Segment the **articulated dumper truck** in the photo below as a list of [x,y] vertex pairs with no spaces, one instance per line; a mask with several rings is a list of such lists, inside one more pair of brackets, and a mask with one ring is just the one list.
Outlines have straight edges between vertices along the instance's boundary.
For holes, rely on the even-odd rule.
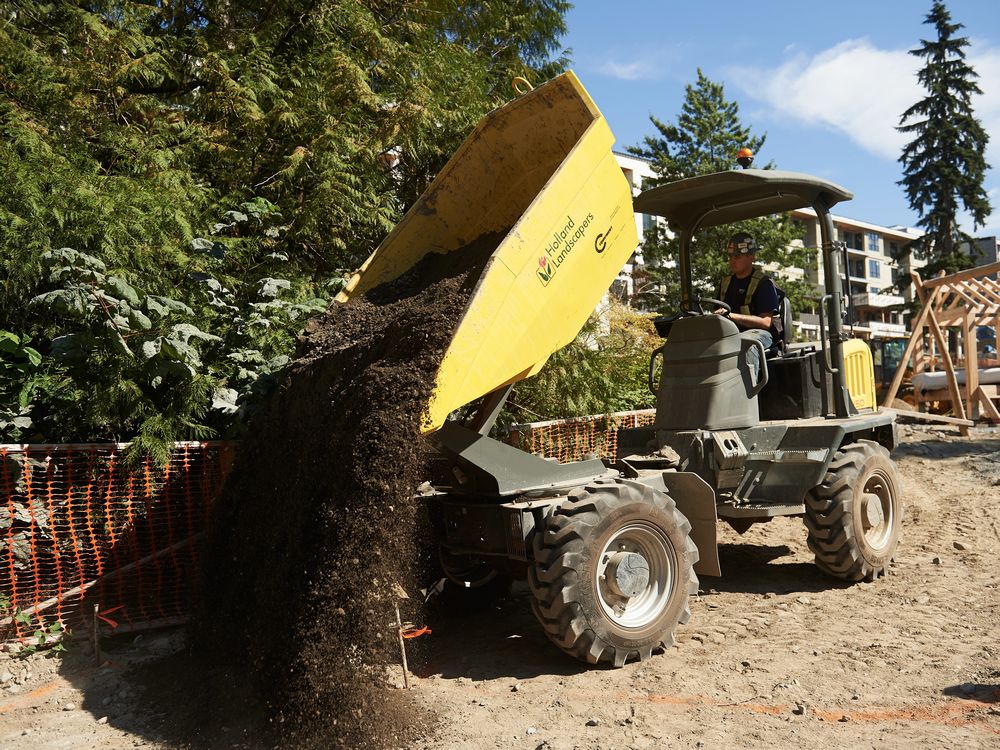
[[[698,592],[698,575],[720,576],[716,529],[721,518],[740,531],[778,516],[802,516],[817,566],[828,575],[847,581],[872,580],[884,574],[899,541],[903,513],[896,470],[890,454],[897,441],[893,416],[877,409],[871,350],[844,331],[838,266],[844,248],[836,241],[830,207],[853,196],[844,188],[816,177],[784,171],[743,169],[683,179],[634,196],[611,151],[615,137],[573,72],[567,72],[487,115],[393,231],[351,279],[340,301],[399,277],[431,253],[457,253],[484,235],[502,236],[480,275],[444,354],[422,425],[434,453],[432,487],[424,496],[441,518],[441,557],[447,577],[469,589],[488,584],[499,572],[528,580],[535,614],[548,637],[564,651],[588,663],[621,666],[671,644],[676,625],[689,619],[689,596]],[[651,353],[649,383],[658,403],[653,426],[619,431],[615,461],[588,460],[563,464],[527,453],[488,436],[512,386],[538,372],[553,353],[574,339],[638,244],[634,211],[661,216],[679,233],[681,297],[678,314],[655,322],[664,343]],[[690,265],[691,240],[696,230],[810,206],[819,215],[825,275],[820,341],[765,351],[730,320],[726,303],[693,295]],[[753,367],[749,355],[756,346],[760,366]]]

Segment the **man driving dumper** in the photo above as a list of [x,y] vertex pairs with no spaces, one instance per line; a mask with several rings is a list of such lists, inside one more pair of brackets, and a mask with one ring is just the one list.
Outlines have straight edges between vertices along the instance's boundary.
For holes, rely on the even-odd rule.
[[[738,233],[729,238],[726,248],[731,274],[722,279],[717,299],[724,301],[731,309],[730,317],[740,330],[760,340],[765,350],[771,349],[780,339],[776,316],[779,311],[779,299],[777,290],[772,280],[758,267],[753,265],[758,246],[750,234]],[[755,348],[751,354],[751,359],[757,359]],[[758,363],[753,361],[754,369],[759,369]]]

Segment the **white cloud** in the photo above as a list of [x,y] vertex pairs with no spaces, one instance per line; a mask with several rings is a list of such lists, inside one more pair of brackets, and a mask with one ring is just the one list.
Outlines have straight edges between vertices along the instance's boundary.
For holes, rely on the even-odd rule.
[[[877,49],[868,39],[852,39],[814,54],[794,51],[787,61],[774,68],[739,67],[729,71],[729,80],[747,95],[759,101],[771,110],[771,115],[830,128],[842,133],[875,157],[896,161],[909,137],[895,129],[903,112],[925,94],[915,76],[923,61],[905,51]],[[978,83],[983,93],[973,99],[974,110],[990,137],[987,158],[995,168],[1000,165],[1000,49],[973,39],[966,59],[979,76]],[[991,170],[987,177],[987,188],[995,212],[987,221],[987,229],[1000,224],[1000,191],[993,185],[997,171]],[[970,216],[961,224],[972,230]]]
[[[895,130],[901,114],[924,94],[915,77],[922,61],[903,50],[881,50],[866,39],[846,40],[814,55],[799,53],[776,68],[736,68],[730,71],[730,80],[746,94],[763,102],[779,115],[807,123],[820,124],[842,132],[867,151],[882,158],[896,160],[908,137]],[[973,107],[991,136],[991,152],[1000,148],[1000,51],[974,42],[967,59],[979,75],[979,83],[984,93],[974,99]]]
[[644,80],[652,80],[659,77],[661,69],[652,59],[639,59],[628,62],[622,62],[610,59],[598,66],[598,72],[612,78],[629,81]]
[[904,52],[877,50],[867,39],[846,41],[812,56],[801,52],[775,69],[739,68],[730,76],[733,82],[747,94],[766,103],[781,116],[832,127],[843,132],[864,148],[885,158],[896,158],[906,139],[893,129],[901,113],[917,99],[919,93],[915,78],[916,60]]

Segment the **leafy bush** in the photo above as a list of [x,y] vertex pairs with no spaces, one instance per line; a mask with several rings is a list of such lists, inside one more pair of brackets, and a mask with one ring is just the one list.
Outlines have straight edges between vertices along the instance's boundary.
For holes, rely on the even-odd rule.
[[507,424],[647,408],[655,406],[655,398],[648,389],[648,364],[651,351],[661,343],[649,317],[612,300],[594,316],[570,345],[553,354],[537,376],[517,383],[508,401],[508,406],[501,418],[501,424]]
[[542,81],[563,66],[558,44],[569,4],[562,0],[449,3],[412,3],[347,0],[267,4],[221,0],[177,4],[127,0],[79,3],[0,0],[0,320],[9,337],[0,352],[0,440],[131,440],[137,452],[158,452],[172,439],[233,435],[293,351],[295,332],[338,291],[342,269],[358,266],[429,183],[483,114],[513,97],[510,80],[519,74]]
[[45,374],[47,387],[30,390],[24,409],[39,405],[29,433],[23,418],[18,422],[23,435],[53,441],[133,439],[132,451],[166,460],[169,443],[178,438],[200,439],[234,434],[293,353],[295,335],[308,317],[322,311],[342,283],[340,279],[322,286],[281,278],[280,271],[288,257],[274,249],[286,228],[274,206],[261,198],[227,212],[206,236],[192,239],[189,253],[175,269],[165,269],[156,285],[158,293],[140,287],[123,271],[114,271],[95,256],[66,247],[42,254],[47,282],[29,304],[38,311],[49,344],[31,360]]

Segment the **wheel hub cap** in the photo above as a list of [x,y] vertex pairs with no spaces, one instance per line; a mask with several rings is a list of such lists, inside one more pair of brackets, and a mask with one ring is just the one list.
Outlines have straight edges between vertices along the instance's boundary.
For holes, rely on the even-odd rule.
[[605,573],[608,586],[615,594],[628,598],[635,597],[645,590],[649,582],[649,565],[646,559],[640,554],[632,552],[617,552],[610,559]]
[[891,479],[884,471],[876,470],[865,482],[860,499],[859,515],[861,528],[866,544],[874,551],[881,551],[889,545],[893,538],[894,531],[899,520],[896,516],[895,503],[895,489]]
[[644,520],[636,520],[619,528],[604,544],[597,561],[594,584],[599,603],[606,616],[618,627],[629,629],[646,627],[660,617],[669,602],[675,587],[679,563],[673,545],[665,532],[655,524]]
[[880,525],[883,521],[883,516],[881,499],[876,494],[866,494],[864,498],[866,520],[868,528],[874,528]]

